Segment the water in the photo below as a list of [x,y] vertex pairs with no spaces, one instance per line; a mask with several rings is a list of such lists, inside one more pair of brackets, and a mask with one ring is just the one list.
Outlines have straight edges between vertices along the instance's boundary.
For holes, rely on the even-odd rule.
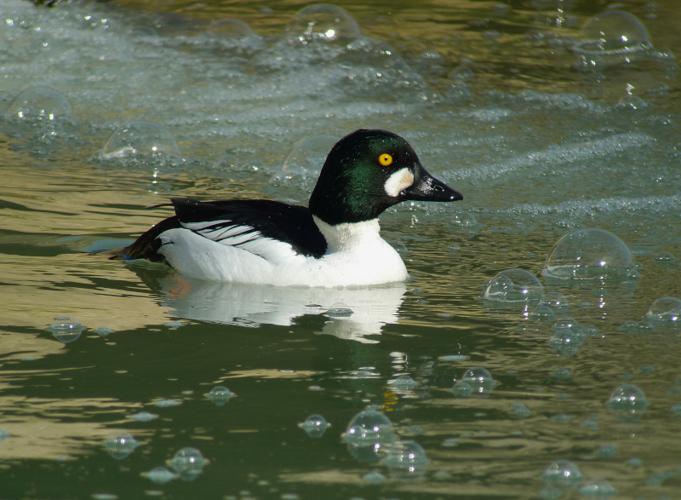
[[[580,473],[568,494],[655,498],[676,495],[681,447],[676,439],[681,395],[677,317],[681,278],[679,82],[674,54],[681,51],[680,15],[673,0],[631,0],[616,7],[633,15],[603,15],[607,3],[548,0],[501,2],[342,2],[346,14],[308,11],[296,16],[300,3],[285,0],[253,3],[122,0],[97,4],[64,1],[49,9],[18,0],[3,0],[0,10],[0,214],[0,267],[2,283],[0,430],[1,498],[257,497],[262,498],[441,497],[455,490],[463,497],[551,495],[559,485],[543,476],[549,464],[572,462]],[[120,247],[170,212],[163,204],[173,195],[206,199],[265,197],[305,204],[329,143],[360,126],[391,129],[409,139],[427,169],[464,193],[465,201],[453,205],[398,205],[382,218],[383,235],[401,251],[413,279],[405,284],[357,290],[282,289],[188,281],[159,265],[111,261],[91,252]],[[558,240],[579,230],[605,230],[627,246],[605,254],[637,275],[632,279],[550,279],[542,273]],[[521,307],[491,307],[482,299],[486,286],[499,272],[520,268],[541,284],[542,294]],[[350,446],[340,437],[353,417],[371,405],[391,422],[390,439],[378,446]],[[427,465],[418,475],[391,470],[403,461],[406,442]],[[480,392],[462,376],[476,366],[493,373],[493,390]],[[315,413],[334,425],[313,440],[297,425]],[[135,448],[111,456],[104,443],[121,435],[135,437]],[[574,265],[584,246],[566,252]],[[623,385],[628,398],[610,399]]]

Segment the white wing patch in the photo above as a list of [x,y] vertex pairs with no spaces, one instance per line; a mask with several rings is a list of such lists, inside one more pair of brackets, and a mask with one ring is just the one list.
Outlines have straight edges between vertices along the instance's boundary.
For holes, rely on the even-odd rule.
[[179,222],[183,227],[223,246],[234,247],[261,257],[273,263],[277,263],[289,260],[296,257],[301,257],[289,243],[263,236],[260,232],[248,225],[235,225],[229,220],[216,220],[196,222]]

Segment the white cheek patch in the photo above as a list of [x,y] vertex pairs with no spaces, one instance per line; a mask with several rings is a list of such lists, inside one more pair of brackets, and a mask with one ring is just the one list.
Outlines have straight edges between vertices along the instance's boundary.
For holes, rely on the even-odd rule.
[[387,194],[392,197],[397,197],[401,191],[411,186],[414,182],[414,174],[407,168],[402,168],[389,176],[384,185],[384,189]]

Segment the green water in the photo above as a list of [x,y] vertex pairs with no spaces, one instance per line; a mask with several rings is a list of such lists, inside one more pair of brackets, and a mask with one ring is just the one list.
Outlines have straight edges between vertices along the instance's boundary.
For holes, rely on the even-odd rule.
[[[357,95],[324,85],[296,93],[295,69],[258,72],[241,59],[263,57],[258,49],[246,56],[186,43],[177,49],[178,62],[148,58],[134,68],[149,68],[149,80],[115,80],[83,46],[83,66],[78,62],[81,38],[65,36],[48,57],[22,49],[41,40],[35,30],[3,31],[1,105],[5,107],[28,80],[48,67],[47,81],[69,96],[80,123],[55,142],[4,122],[0,139],[0,275],[2,302],[0,325],[0,428],[10,434],[0,442],[0,498],[498,498],[533,498],[541,494],[543,469],[557,459],[573,460],[587,481],[609,480],[620,498],[675,498],[681,484],[681,418],[671,407],[681,401],[680,342],[677,331],[623,332],[624,322],[641,320],[656,297],[681,295],[679,192],[678,80],[665,76],[665,92],[647,83],[645,70],[605,86],[571,69],[572,56],[551,43],[536,44],[536,33],[575,37],[584,20],[605,8],[606,2],[508,2],[509,11],[493,2],[343,3],[368,35],[390,42],[439,94],[451,96],[429,107],[407,86],[397,93]],[[191,282],[160,265],[126,264],[87,251],[123,244],[169,213],[167,207],[148,208],[176,195],[206,199],[267,196],[305,203],[316,173],[281,178],[279,170],[293,143],[306,134],[338,135],[361,124],[403,130],[430,169],[463,192],[466,200],[455,206],[397,206],[382,218],[383,235],[401,251],[413,279],[404,284],[358,290],[279,289]],[[486,306],[480,297],[487,281],[504,268],[521,267],[538,276],[556,240],[578,227],[603,227],[618,234],[632,249],[641,274],[635,285],[598,289],[546,286],[567,296],[573,317],[598,329],[573,352],[558,352],[549,342],[554,324]],[[210,19],[237,15],[263,36],[276,37],[302,4],[298,2],[129,2],[98,4],[96,14],[116,17],[118,37],[167,49],[175,40],[201,30]],[[351,418],[371,403],[388,415],[401,438],[418,441],[430,462],[421,476],[395,479],[384,464],[357,461],[340,438]],[[109,166],[94,158],[117,120],[150,116],[170,127],[188,163],[164,170],[157,180],[144,165]],[[644,21],[658,49],[680,48],[676,2],[635,2],[624,5]],[[142,475],[191,445],[210,461],[197,479],[156,484]],[[639,419],[622,418],[605,407],[612,390],[626,381],[644,390],[650,405]],[[488,368],[499,384],[483,396],[455,397],[450,389],[469,367]],[[89,14],[90,3],[33,9],[11,0],[35,28],[48,16]],[[61,344],[47,328],[63,314],[77,320],[87,329],[73,343]],[[477,62],[470,95],[460,97],[449,73],[468,56]],[[104,439],[127,432],[141,443],[127,458],[115,459],[105,450]],[[190,120],[222,103],[212,94],[224,84],[239,96],[220,119]],[[332,425],[320,439],[309,438],[298,426],[309,414],[322,414]],[[648,106],[641,111],[618,105],[626,82],[635,82]],[[190,60],[199,61],[186,87],[165,76]],[[268,96],[237,94],[273,78],[285,90]],[[219,384],[238,394],[221,407],[203,395]],[[415,390],[396,390],[388,382],[404,372],[419,383]],[[362,478],[370,471],[380,471],[387,479],[376,485]],[[159,416],[146,423],[130,418],[142,410]],[[324,313],[333,307],[352,310],[346,318]],[[219,163],[226,149],[236,156],[235,164]],[[316,66],[295,60],[309,78]],[[178,400],[178,406],[158,407],[158,400]],[[105,337],[94,331],[103,326],[114,331]],[[580,496],[572,489],[563,498]]]

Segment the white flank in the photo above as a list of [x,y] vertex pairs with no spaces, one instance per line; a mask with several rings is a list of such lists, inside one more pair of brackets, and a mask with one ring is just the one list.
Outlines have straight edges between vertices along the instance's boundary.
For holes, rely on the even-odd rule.
[[166,231],[159,236],[163,244],[159,251],[175,269],[186,276],[209,280],[282,286],[340,287],[373,285],[403,281],[409,276],[400,256],[380,235],[378,219],[356,223],[349,223],[332,226],[315,217],[314,220],[328,243],[327,253],[319,259],[296,254],[288,243],[262,237],[236,247],[216,242],[186,228],[177,228]]
[[384,184],[384,189],[387,194],[392,197],[398,196],[400,192],[412,185],[414,181],[414,175],[408,168],[403,168],[391,174]]

